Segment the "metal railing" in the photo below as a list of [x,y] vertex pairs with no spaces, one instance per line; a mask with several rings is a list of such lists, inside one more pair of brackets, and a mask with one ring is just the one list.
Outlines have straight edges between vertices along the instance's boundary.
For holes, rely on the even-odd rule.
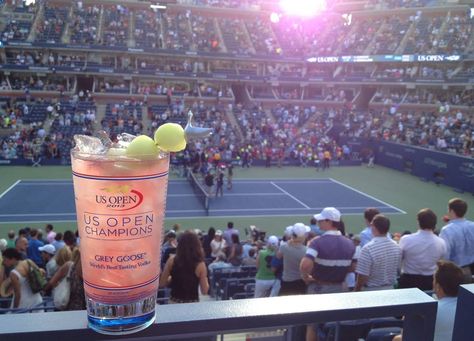
[[[50,341],[57,340],[131,340],[138,341],[182,339],[191,339],[201,336],[214,336],[246,331],[282,329],[319,322],[340,321],[381,317],[404,316],[404,341],[429,341],[433,339],[437,305],[436,301],[418,289],[400,289],[374,292],[361,292],[338,294],[308,295],[226,301],[218,301],[157,306],[157,317],[155,323],[143,331],[131,335],[114,337],[98,334],[87,328],[87,317],[85,311],[60,312],[29,314],[0,315],[0,340],[12,341],[29,339]],[[286,338],[291,341],[291,335]]]

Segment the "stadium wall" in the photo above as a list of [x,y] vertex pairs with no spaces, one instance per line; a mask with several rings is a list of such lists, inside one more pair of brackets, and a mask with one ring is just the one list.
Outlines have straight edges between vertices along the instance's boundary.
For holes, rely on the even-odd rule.
[[341,144],[346,144],[350,146],[353,152],[359,153],[362,158],[366,158],[368,154],[371,150],[375,157],[375,162],[380,165],[404,172],[407,172],[424,180],[452,187],[456,190],[474,194],[474,159],[454,154],[431,150],[423,148],[401,144],[384,141],[351,138],[347,138],[340,141]]

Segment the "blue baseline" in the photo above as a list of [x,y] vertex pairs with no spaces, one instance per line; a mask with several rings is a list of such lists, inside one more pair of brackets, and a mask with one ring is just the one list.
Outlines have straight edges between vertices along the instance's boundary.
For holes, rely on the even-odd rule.
[[[303,179],[245,180],[234,180],[232,190],[224,189],[224,196],[211,199],[209,215],[213,217],[256,216],[281,216],[312,215],[327,206],[337,207],[344,215],[361,214],[366,207],[375,207],[384,213],[405,213],[404,211],[358,190],[333,179]],[[76,221],[72,180],[21,180],[14,184],[6,191],[0,195],[0,223],[55,222],[72,222]],[[170,180],[168,187],[166,218],[184,218],[205,217],[206,214],[188,182],[181,180]]]

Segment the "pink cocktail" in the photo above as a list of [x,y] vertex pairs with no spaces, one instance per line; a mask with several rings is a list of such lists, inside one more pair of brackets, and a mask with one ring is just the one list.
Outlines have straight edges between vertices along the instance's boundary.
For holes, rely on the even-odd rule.
[[108,156],[84,154],[75,148],[72,152],[72,165],[77,218],[80,240],[81,259],[89,322],[89,326],[100,333],[111,334],[124,334],[136,332],[149,326],[155,320],[155,306],[160,266],[160,251],[166,202],[169,164],[169,153],[160,153],[148,157],[132,158],[124,156]]

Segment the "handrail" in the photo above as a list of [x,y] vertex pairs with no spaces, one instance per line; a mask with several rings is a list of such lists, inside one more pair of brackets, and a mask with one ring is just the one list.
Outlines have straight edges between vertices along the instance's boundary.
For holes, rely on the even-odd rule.
[[[157,318],[155,323],[145,330],[119,339],[135,341],[181,339],[200,336],[212,336],[220,334],[255,330],[285,328],[319,322],[346,320],[393,316],[404,316],[404,341],[428,341],[433,339],[437,305],[436,301],[418,289],[400,289],[394,290],[367,292],[355,292],[339,294],[307,295],[225,301],[215,301],[198,303],[165,305],[157,306]],[[60,312],[0,316],[0,339],[12,341],[31,339],[38,341],[69,340],[111,340],[110,336],[98,334],[87,328],[87,319],[85,310],[84,311]]]

